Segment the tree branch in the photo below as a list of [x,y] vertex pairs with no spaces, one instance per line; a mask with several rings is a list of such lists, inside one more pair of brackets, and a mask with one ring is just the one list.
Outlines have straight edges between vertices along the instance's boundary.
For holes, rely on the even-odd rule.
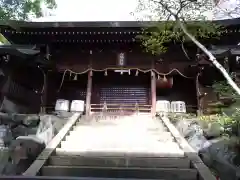
[[232,87],[238,94],[239,96],[240,94],[240,90],[236,83],[232,80],[228,73],[224,68],[216,59],[212,54],[210,51],[209,51],[198,41],[189,33],[188,32],[184,25],[182,23],[179,19],[180,18],[176,17],[178,19],[176,19],[178,23],[183,31],[197,46],[208,56],[210,61],[219,69],[227,80],[228,82]]
[[199,41],[197,41],[195,37],[189,33],[184,25],[181,20],[181,18],[179,18],[177,14],[176,14],[165,4],[160,0],[160,1],[151,0],[158,3],[159,4],[175,18],[175,20],[178,24],[186,36],[196,45],[207,55],[210,61],[214,64],[216,68],[220,70],[220,71],[226,79],[228,82],[236,92],[240,95],[240,90],[238,86],[236,84],[231,78],[228,73],[224,68],[216,59],[211,52],[206,49]]
[[[181,12],[183,8],[187,6],[190,2],[186,0],[186,1],[179,0],[180,7],[176,14],[178,16]],[[183,3],[187,2],[186,3],[186,4]]]
[[152,0],[151,1],[158,4],[159,4],[172,15],[174,16],[175,15],[169,8],[166,4],[163,4],[161,0],[160,1]]
[[188,60],[191,60],[189,56],[188,55],[188,54],[185,49],[184,44],[183,40],[182,42],[181,40],[181,47],[185,55]]

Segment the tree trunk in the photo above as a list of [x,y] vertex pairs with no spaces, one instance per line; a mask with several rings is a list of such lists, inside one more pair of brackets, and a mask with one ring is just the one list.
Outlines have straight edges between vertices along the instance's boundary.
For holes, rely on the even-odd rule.
[[206,54],[209,58],[209,59],[222,74],[226,79],[229,84],[238,94],[239,96],[240,94],[240,90],[236,83],[233,81],[228,73],[224,68],[216,59],[211,52],[207,50],[204,46],[189,33],[188,32],[183,23],[178,19],[177,20],[177,21],[183,31],[190,39],[191,40]]

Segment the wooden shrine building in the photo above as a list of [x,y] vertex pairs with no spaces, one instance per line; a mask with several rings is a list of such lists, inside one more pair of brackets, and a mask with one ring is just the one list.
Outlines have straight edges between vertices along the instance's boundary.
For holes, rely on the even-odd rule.
[[[118,111],[131,113],[137,109],[141,112],[149,112],[156,113],[156,100],[182,101],[186,102],[188,112],[195,112],[201,107],[199,99],[203,98],[199,89],[201,86],[196,78],[198,74],[200,66],[207,66],[213,68],[207,63],[199,64],[200,61],[197,55],[198,49],[194,46],[188,47],[190,60],[184,54],[180,45],[169,45],[169,51],[159,56],[146,53],[139,40],[136,36],[142,33],[142,28],[153,25],[151,22],[9,22],[9,24],[0,26],[1,32],[12,44],[30,46],[32,50],[35,49],[40,51],[38,55],[32,57],[32,61],[36,62],[41,59],[40,66],[44,72],[44,77],[40,75],[33,76],[34,67],[23,70],[32,79],[28,81],[31,85],[32,82],[38,83],[39,88],[44,82],[44,91],[41,95],[43,102],[41,103],[43,108],[50,111],[54,106],[56,99],[79,100],[84,100],[86,104],[86,113],[100,111],[106,106],[109,111]],[[233,36],[238,32],[236,29],[238,23],[235,22],[227,26],[234,27],[229,36]],[[0,55],[13,55],[19,57],[11,51],[5,51],[5,53],[0,53]],[[236,45],[236,42],[227,42],[224,40],[218,42],[229,43]],[[39,67],[39,62],[34,65]],[[205,75],[210,76],[208,71]],[[225,34],[230,34],[227,30]]]
[[12,45],[1,45],[0,48],[0,86],[1,90],[0,92],[1,112],[10,113],[39,113],[40,106],[43,105],[41,97],[42,95],[44,81],[45,81],[43,76],[44,72],[42,68],[43,66],[47,65],[41,56],[40,50],[35,50],[36,46]]

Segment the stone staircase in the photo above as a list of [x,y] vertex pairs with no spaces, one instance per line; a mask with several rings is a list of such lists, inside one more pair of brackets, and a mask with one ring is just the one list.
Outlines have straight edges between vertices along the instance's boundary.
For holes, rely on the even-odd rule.
[[198,173],[196,169],[191,168],[191,164],[190,160],[186,158],[184,152],[175,141],[172,135],[160,120],[154,119],[148,114],[134,116],[128,116],[114,119],[106,117],[101,119],[97,116],[90,121],[81,119],[73,128],[61,143],[61,144],[50,157],[45,165],[41,169],[39,176],[61,176],[109,178],[131,178],[150,179],[181,180],[194,180],[198,179]]

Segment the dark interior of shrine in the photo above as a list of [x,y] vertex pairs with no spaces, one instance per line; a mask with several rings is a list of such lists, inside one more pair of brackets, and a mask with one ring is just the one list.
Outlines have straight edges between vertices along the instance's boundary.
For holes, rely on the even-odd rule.
[[42,68],[41,68],[24,63],[23,59],[15,56],[11,56],[11,61],[8,61],[8,63],[1,63],[1,76],[0,80],[1,94],[1,104],[2,102],[1,110],[2,112],[11,113],[35,113],[39,112],[40,107],[41,103],[41,94],[43,91],[44,78],[44,74]]
[[[137,102],[140,105],[151,105],[151,75],[149,71],[148,73],[138,72],[137,74],[135,70],[130,71],[130,75],[128,71],[123,73],[107,70],[109,71],[93,72],[92,92],[91,99],[91,104],[101,104],[108,103],[106,104],[127,105],[132,105],[132,109]],[[186,103],[188,112],[195,112],[197,107],[196,90],[195,79],[191,79],[185,78],[179,75],[173,75],[173,84],[171,88],[165,88],[157,86],[156,92],[157,96],[157,100],[179,101],[183,101]],[[61,84],[63,73],[60,73],[58,77],[55,82],[55,87],[54,83],[50,83],[53,88],[48,87],[48,89],[54,89],[56,95],[52,95],[49,91],[48,100],[52,99],[52,104],[54,104],[57,99],[78,100],[86,100],[87,82],[87,73],[75,76],[73,73],[70,77],[69,72],[65,77],[63,82],[61,86]],[[60,91],[58,91],[60,86]]]
[[72,101],[73,100],[86,100],[87,80],[87,74],[75,75],[73,72],[70,76],[70,74],[68,71],[64,76],[64,72],[49,72],[48,74],[47,95],[47,104],[48,108],[47,109],[49,112],[54,111],[55,104],[57,99],[64,99]]
[[[87,79],[87,73],[79,75],[71,73],[73,74],[71,75],[68,73],[66,76],[65,74],[64,81],[61,77],[61,81],[59,84],[60,89],[58,93],[58,99],[66,99],[71,101],[72,100],[86,100]],[[63,76],[62,72],[61,75]],[[62,87],[61,85],[62,83]]]
[[130,104],[135,105],[136,103],[141,104],[147,105],[151,104],[150,87],[150,73],[138,73],[134,70],[130,71],[130,75],[128,71],[123,73],[118,72],[111,70],[113,71],[101,72],[94,72],[93,79],[93,88],[91,104],[101,104],[105,102],[109,104]]
[[197,108],[197,101],[195,79],[190,79],[183,77],[179,75],[174,75],[173,78],[173,83],[172,88],[157,88],[156,92],[157,98],[157,100],[167,100],[171,102],[172,101],[184,101],[186,104],[188,113],[189,112],[196,112]]

